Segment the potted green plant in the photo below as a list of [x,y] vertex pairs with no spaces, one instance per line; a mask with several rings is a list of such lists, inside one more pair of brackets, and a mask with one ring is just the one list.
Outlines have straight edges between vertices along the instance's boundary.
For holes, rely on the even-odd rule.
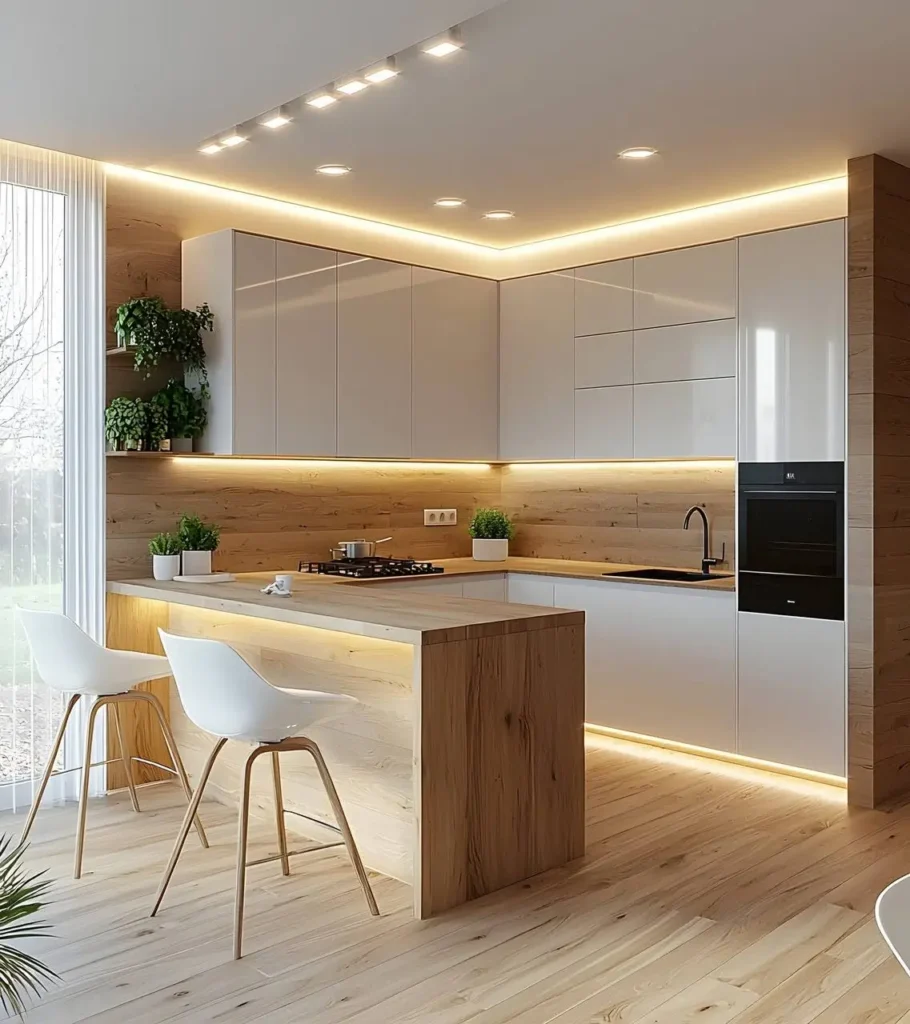
[[178,534],[163,532],[154,536],[149,543],[149,551],[152,556],[153,568],[153,576],[155,580],[169,581],[179,574],[181,569],[181,546]]
[[193,310],[168,310],[163,307],[149,311],[149,316],[133,329],[134,368],[148,378],[154,369],[164,360],[172,360],[180,363],[199,379],[202,389],[206,389],[207,380],[202,332],[213,330],[214,317],[206,303]]
[[508,542],[514,535],[515,529],[514,525],[507,515],[500,510],[492,508],[477,508],[474,513],[469,526],[469,533],[473,540],[473,556],[474,560],[501,561],[508,557]]
[[0,1002],[6,1014],[24,1017],[27,997],[39,995],[58,975],[39,960],[19,948],[20,941],[46,936],[51,926],[30,919],[43,908],[50,882],[41,879],[41,874],[29,875],[22,866],[22,859],[25,848],[21,846],[13,847],[9,836],[0,839]]
[[163,302],[158,296],[131,298],[116,309],[114,327],[118,347],[123,348],[136,346],[136,332],[142,327],[159,316],[165,309]]
[[161,405],[150,401],[144,403],[145,408],[146,422],[145,446],[148,451],[166,450],[165,443],[168,436],[168,417]]
[[217,549],[220,537],[220,528],[213,524],[207,524],[198,516],[185,514],[179,519],[178,530],[179,543],[182,550],[182,574],[187,575],[209,575],[212,570],[212,552]]
[[112,400],[105,411],[105,437],[113,450],[141,450],[148,434],[148,419],[146,405],[141,398],[116,397]]
[[202,434],[207,422],[207,414],[205,400],[202,390],[189,388],[184,382],[172,379],[150,399],[150,404],[160,411],[166,421],[166,440],[162,446],[166,450],[178,452],[191,452],[193,448],[193,440]]

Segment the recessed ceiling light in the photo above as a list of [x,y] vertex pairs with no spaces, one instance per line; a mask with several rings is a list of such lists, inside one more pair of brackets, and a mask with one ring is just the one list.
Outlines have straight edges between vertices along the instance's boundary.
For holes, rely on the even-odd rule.
[[199,147],[199,152],[206,155],[213,155],[221,151],[223,145],[211,139]]
[[378,63],[367,69],[363,77],[368,81],[374,84],[379,84],[389,80],[395,77],[399,74],[395,60],[393,57]]
[[341,92],[347,95],[353,95],[367,88],[369,84],[358,78],[353,78],[343,82],[337,86],[337,91]]
[[259,124],[270,129],[276,129],[289,123],[292,119],[285,106],[281,106],[270,111],[262,116],[259,120]]
[[435,57],[444,57],[463,47],[463,42],[457,29],[451,29],[446,33],[428,40],[421,45],[423,52]]
[[496,210],[492,211],[489,211],[483,214],[484,219],[497,220],[504,220],[513,218],[515,215],[513,211],[505,210]]
[[463,206],[465,203],[465,199],[454,197],[442,197],[435,201],[434,205],[438,207],[451,208]]
[[242,134],[239,127],[235,127],[226,133],[218,139],[221,146],[230,148],[239,145],[247,140],[245,135]]
[[619,152],[618,155],[621,159],[630,160],[642,160],[656,155],[658,151],[654,148],[650,147],[630,147]]
[[337,102],[337,98],[326,92],[320,92],[308,98],[305,102],[319,110]]
[[348,174],[350,172],[351,168],[345,165],[337,164],[327,164],[316,167],[316,171],[321,174],[329,176],[340,176]]

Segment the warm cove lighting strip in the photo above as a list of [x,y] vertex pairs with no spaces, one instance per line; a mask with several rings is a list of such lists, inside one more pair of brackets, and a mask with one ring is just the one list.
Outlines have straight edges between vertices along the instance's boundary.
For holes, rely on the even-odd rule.
[[577,246],[650,235],[677,228],[746,216],[774,208],[798,207],[808,201],[828,197],[846,199],[847,177],[843,176],[613,225],[598,227],[558,237],[503,247],[496,247],[363,218],[162,173],[142,170],[115,164],[104,164],[105,172],[112,177],[139,182],[154,187],[162,187],[207,199],[232,202],[267,214],[288,216],[318,225],[350,230],[384,239],[435,247],[501,264],[504,271],[512,260],[567,250]]
[[[219,463],[232,466],[258,463],[271,466],[279,466],[284,464],[298,468],[324,469],[328,468],[382,468],[416,470],[444,469],[449,470],[488,470],[493,468],[493,464],[484,462],[445,462],[374,459],[349,459],[341,457],[309,458],[305,457],[222,455],[183,455],[178,453],[171,456],[171,460],[177,464],[205,465],[209,467]],[[169,453],[147,453],[153,455]],[[140,459],[143,453],[139,453]]]
[[846,778],[737,754],[622,730],[585,723],[585,731],[598,735],[680,753],[693,755],[745,768],[759,769],[766,772],[843,789],[847,787]]

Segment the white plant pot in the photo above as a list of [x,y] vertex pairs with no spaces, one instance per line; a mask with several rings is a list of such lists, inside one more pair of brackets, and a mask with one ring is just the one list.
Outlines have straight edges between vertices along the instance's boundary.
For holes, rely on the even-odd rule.
[[168,555],[162,555],[156,554],[152,556],[153,566],[153,576],[155,580],[164,581],[171,581],[175,576],[180,574],[181,558],[180,554]]
[[182,554],[182,575],[206,575],[212,572],[212,551],[184,551]]
[[475,538],[473,541],[473,557],[475,560],[488,561],[502,561],[508,559],[508,547],[509,543],[508,539],[487,539]]

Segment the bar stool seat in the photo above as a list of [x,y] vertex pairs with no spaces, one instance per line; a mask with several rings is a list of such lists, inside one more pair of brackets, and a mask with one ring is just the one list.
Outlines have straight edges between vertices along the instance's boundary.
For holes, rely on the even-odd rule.
[[875,904],[875,917],[878,928],[895,958],[907,974],[910,974],[910,875],[906,875],[889,884],[880,894]]
[[[38,673],[49,687],[70,695],[43,774],[33,800],[19,843],[27,840],[50,778],[73,771],[82,771],[73,878],[81,878],[90,768],[120,761],[124,769],[133,809],[140,810],[132,769],[133,761],[140,761],[177,776],[182,783],[188,802],[193,794],[172,733],[160,701],[152,692],[132,690],[135,685],[171,675],[170,665],[166,657],[147,653],[109,649],[95,642],[70,619],[60,613],[19,608],[18,615],[23,625]],[[173,766],[169,766],[131,755],[120,719],[120,706],[128,702],[141,702],[151,706],[159,722]],[[76,768],[53,771],[70,717],[82,697],[93,699],[87,722],[83,765]],[[90,760],[97,713],[109,705],[121,756],[94,763]],[[208,843],[201,822],[195,817],[196,830],[204,848]]]
[[[234,923],[234,959],[241,958],[246,867],[280,859],[284,876],[290,874],[289,857],[295,854],[288,851],[280,773],[279,753],[304,750],[313,757],[337,824],[340,841],[322,844],[297,852],[304,853],[344,844],[359,878],[371,914],[380,914],[373,893],[329,770],[317,745],[300,731],[338,716],[359,703],[355,698],[343,694],[283,688],[271,685],[227,644],[217,640],[179,636],[159,630],[186,714],[199,728],[217,737],[183,822],[150,915],[156,916],[175,868],[216,759],[229,739],[257,744],[246,760],[238,822],[237,871]],[[279,855],[247,863],[251,771],[256,759],[266,753],[271,754]],[[334,828],[320,821],[323,827]]]

